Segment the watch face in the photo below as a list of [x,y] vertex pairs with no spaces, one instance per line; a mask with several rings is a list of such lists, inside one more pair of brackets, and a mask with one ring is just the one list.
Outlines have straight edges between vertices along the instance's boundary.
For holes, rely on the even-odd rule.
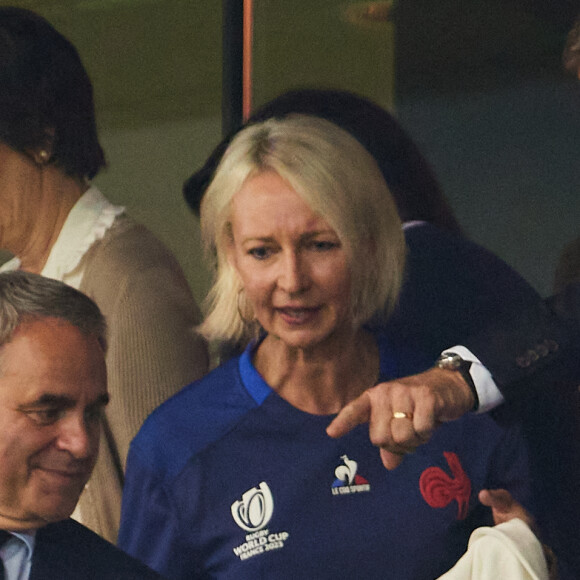
[[446,353],[439,358],[438,363],[438,367],[451,370],[455,370],[460,367],[462,360],[458,354],[454,353]]
[[474,401],[472,411],[476,411],[479,407],[479,398],[476,387],[470,372],[472,362],[462,359],[458,353],[448,352],[441,355],[437,360],[436,365],[440,368],[447,370],[451,370],[459,372],[473,393]]

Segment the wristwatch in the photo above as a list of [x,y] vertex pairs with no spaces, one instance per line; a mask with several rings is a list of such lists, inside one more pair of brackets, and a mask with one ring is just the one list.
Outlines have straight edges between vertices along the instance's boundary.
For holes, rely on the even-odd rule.
[[474,404],[472,411],[478,410],[479,404],[479,397],[472,377],[470,373],[472,362],[464,360],[460,355],[454,352],[445,352],[438,357],[435,365],[439,368],[447,370],[451,370],[459,372],[473,393],[474,399]]

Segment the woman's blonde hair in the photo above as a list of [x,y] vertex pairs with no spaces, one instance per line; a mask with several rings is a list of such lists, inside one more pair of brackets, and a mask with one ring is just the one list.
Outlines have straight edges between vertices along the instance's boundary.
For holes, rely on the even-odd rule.
[[266,171],[274,171],[296,191],[315,213],[323,217],[335,231],[347,253],[351,272],[351,304],[354,322],[360,325],[376,317],[384,320],[392,310],[399,294],[404,268],[405,244],[400,221],[393,198],[374,159],[354,137],[329,121],[305,115],[293,115],[280,120],[272,119],[248,126],[237,135],[226,151],[204,196],[201,207],[201,229],[205,250],[215,266],[215,280],[206,300],[207,315],[199,330],[207,339],[233,342],[242,346],[259,331],[258,323],[251,321],[251,305],[246,303],[240,278],[226,256],[232,240],[231,225],[231,201],[247,179]]

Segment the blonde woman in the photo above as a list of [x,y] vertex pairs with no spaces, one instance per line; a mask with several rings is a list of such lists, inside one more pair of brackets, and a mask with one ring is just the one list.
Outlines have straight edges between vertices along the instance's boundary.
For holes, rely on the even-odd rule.
[[[364,425],[340,439],[331,439],[324,431],[337,412],[374,383],[398,375],[400,364],[425,369],[433,362],[417,352],[404,352],[392,346],[376,327],[384,323],[397,298],[404,271],[405,245],[395,204],[374,160],[354,138],[330,122],[302,115],[249,126],[238,134],[227,149],[202,204],[202,228],[209,255],[216,259],[216,277],[202,331],[209,340],[235,341],[246,347],[244,352],[179,393],[153,413],[131,445],[119,545],[169,578],[361,578],[432,579],[449,569],[465,550],[471,529],[486,522],[486,510],[477,500],[478,491],[489,486],[506,488],[520,501],[525,500],[526,454],[516,433],[502,430],[485,416],[470,416],[441,427],[430,441],[393,472],[386,471]],[[413,428],[412,417],[403,407],[388,418]]]

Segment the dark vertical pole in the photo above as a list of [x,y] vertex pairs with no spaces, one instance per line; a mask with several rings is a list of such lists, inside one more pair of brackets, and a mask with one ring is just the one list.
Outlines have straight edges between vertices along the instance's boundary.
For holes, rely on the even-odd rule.
[[245,121],[250,117],[252,109],[253,75],[253,23],[254,19],[253,0],[243,0],[243,65],[242,72],[243,76],[242,87],[242,110],[243,120]]
[[243,20],[244,4],[243,0],[222,0],[222,29],[223,38],[222,42],[223,58],[222,87],[222,135],[226,136],[242,124],[243,115]]

